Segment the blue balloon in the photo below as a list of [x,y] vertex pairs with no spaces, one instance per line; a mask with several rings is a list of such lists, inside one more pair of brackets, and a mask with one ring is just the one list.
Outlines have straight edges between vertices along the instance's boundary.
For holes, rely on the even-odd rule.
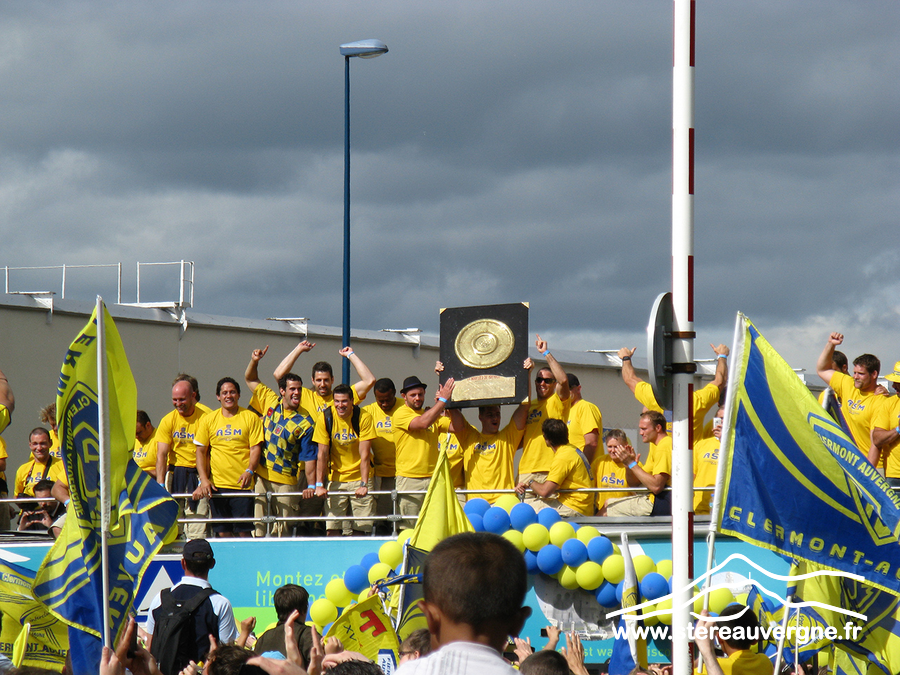
[[533,507],[529,504],[522,502],[514,506],[509,513],[512,527],[521,532],[528,526],[538,521],[538,517]]
[[502,534],[510,529],[510,517],[506,510],[501,507],[494,506],[488,509],[483,516],[483,526],[486,531],[498,534]]
[[480,532],[484,531],[483,519],[482,516],[477,513],[467,514],[469,520],[473,527],[476,532]]
[[528,573],[531,574],[535,574],[540,571],[538,564],[537,558],[537,554],[534,552],[526,549],[524,553],[524,557]]
[[357,595],[369,587],[368,574],[368,569],[364,568],[360,565],[351,565],[344,574],[344,580],[345,584],[349,590]]
[[562,568],[564,564],[562,558],[561,549],[553,544],[549,544],[540,549],[537,555],[537,561],[540,571],[548,575],[553,575],[559,572]]
[[596,590],[595,596],[599,604],[604,607],[614,607],[618,604],[616,600],[616,586],[605,580],[602,585]]
[[538,522],[549,529],[555,523],[561,520],[560,514],[554,508],[543,508],[537,513]]
[[360,564],[367,572],[374,565],[380,561],[379,557],[378,552],[369,552],[363,556],[362,560]]
[[572,567],[576,567],[585,562],[588,558],[588,553],[587,546],[578,539],[573,538],[564,542],[561,550],[564,563]]
[[464,506],[464,510],[467,515],[470,515],[474,513],[478,514],[479,516],[483,516],[488,509],[491,508],[491,504],[484,498],[472,498],[467,501]]
[[613,553],[613,543],[606,537],[602,535],[590,539],[587,545],[588,557],[591,561],[601,564]]
[[621,605],[624,588],[624,580],[619,582],[616,586],[615,592],[617,603]]
[[640,583],[640,587],[641,595],[647,600],[655,600],[669,593],[669,584],[664,576],[655,572],[646,574]]

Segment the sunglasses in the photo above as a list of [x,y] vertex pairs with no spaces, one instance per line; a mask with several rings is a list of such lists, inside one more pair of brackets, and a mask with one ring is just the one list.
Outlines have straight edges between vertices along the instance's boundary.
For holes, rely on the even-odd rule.
[[535,382],[539,384],[542,383],[552,383],[556,381],[554,378],[550,378],[536,377]]

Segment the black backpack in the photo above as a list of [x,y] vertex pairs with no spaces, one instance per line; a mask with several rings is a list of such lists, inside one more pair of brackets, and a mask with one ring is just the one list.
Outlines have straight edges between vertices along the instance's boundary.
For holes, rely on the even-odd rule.
[[197,659],[198,636],[196,635],[195,620],[196,613],[203,603],[216,592],[210,588],[204,588],[187,600],[176,600],[169,589],[163,589],[160,596],[161,602],[155,613],[156,619],[151,645],[151,653],[158,662],[158,666],[163,675],[177,675],[193,660]]

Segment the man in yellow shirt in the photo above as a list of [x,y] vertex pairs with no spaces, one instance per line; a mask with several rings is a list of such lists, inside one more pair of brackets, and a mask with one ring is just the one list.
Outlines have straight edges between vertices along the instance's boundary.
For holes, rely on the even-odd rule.
[[142,410],[138,410],[136,422],[136,439],[133,451],[133,457],[138,466],[144,471],[148,473],[155,479],[156,477],[157,445],[155,437],[156,430],[148,414]]
[[886,380],[892,382],[892,387],[898,395],[880,397],[871,425],[871,446],[868,457],[870,462],[875,466],[882,465],[886,479],[893,489],[900,489],[900,430],[900,383],[900,360],[895,365],[893,371],[885,376]]
[[[546,443],[554,455],[546,480],[540,481],[533,479],[520,483],[515,487],[517,494],[524,495],[529,490],[540,498],[539,508],[553,507],[564,518],[594,515],[594,498],[593,493],[566,492],[572,490],[593,488],[593,479],[590,469],[590,463],[582,452],[568,442],[568,428],[563,420],[547,419],[542,423],[542,433]],[[551,496],[559,490],[557,498]]]
[[250,537],[254,528],[252,523],[253,501],[251,497],[255,473],[260,461],[262,445],[264,438],[261,419],[254,412],[239,406],[240,390],[239,384],[232,378],[226,377],[217,382],[216,395],[222,407],[205,415],[201,419],[194,438],[199,485],[194,492],[194,499],[211,498],[213,492],[247,492],[248,496],[218,496],[210,501],[210,510],[213,518],[247,518],[247,522],[226,522],[213,524],[213,529],[217,537],[235,536]]
[[840,401],[840,409],[852,437],[859,450],[868,457],[871,446],[871,429],[876,410],[881,404],[881,397],[876,390],[881,361],[872,354],[863,354],[854,359],[852,376],[833,370],[834,361],[833,356],[836,346],[841,345],[845,336],[833,331],[817,361],[817,372],[821,379],[832,388]]
[[0,434],[8,426],[11,420],[11,416],[15,407],[13,393],[7,378],[4,373],[0,369]]
[[571,405],[567,421],[569,428],[569,434],[570,442],[582,451],[591,463],[593,464],[598,445],[603,432],[602,415],[597,405],[582,398],[582,388],[578,377],[572,373],[567,373],[567,378],[571,399]]
[[[399,408],[404,405],[404,400],[396,396],[396,386],[390,378],[380,378],[374,385],[375,402],[363,407],[372,417],[375,429],[376,436],[372,441],[373,468],[374,472],[373,487],[374,491],[390,491],[396,489],[396,452],[392,422],[392,417]],[[390,495],[379,495],[375,497],[376,503],[376,515],[386,516],[394,511]],[[376,523],[377,534],[390,534],[392,529],[389,523]]]
[[[534,380],[536,397],[531,402],[522,443],[522,453],[518,469],[518,482],[545,481],[554,458],[554,453],[547,445],[543,437],[542,424],[547,419],[567,419],[571,403],[568,380],[562,367],[549,351],[548,344],[537,335],[536,348],[547,363],[547,367],[539,368]],[[536,508],[540,508],[540,500],[532,494],[525,499]]]
[[695,489],[693,501],[693,510],[695,514],[709,514],[713,492],[696,490],[696,488],[712,487],[715,485],[724,415],[724,405],[717,410],[713,423],[713,436],[702,439],[695,443],[693,462],[694,476],[693,485]]
[[[530,380],[528,397],[515,409],[507,425],[501,430],[501,409],[499,405],[479,406],[478,418],[481,423],[481,431],[477,431],[465,418],[461,410],[456,408],[449,411],[453,431],[463,449],[464,482],[468,490],[500,489],[511,490],[515,488],[514,456],[523,436],[530,404]],[[473,494],[470,498],[482,498],[493,504],[502,493],[489,494]],[[523,365],[528,378],[534,365],[529,357]]]
[[[598,488],[627,488],[626,473],[626,466],[613,458],[617,447],[631,445],[624,431],[620,429],[611,429],[604,437],[604,451],[597,453],[592,464],[592,468]],[[629,496],[630,492],[623,491],[619,492],[597,492],[596,507],[601,514],[605,514],[604,507],[608,501]]]
[[[398,492],[426,491],[436,465],[438,454],[437,423],[452,395],[455,381],[451,377],[439,388],[437,400],[433,407],[424,410],[426,385],[415,376],[405,378],[401,392],[405,405],[396,410],[392,418],[396,455],[396,484]],[[398,508],[402,516],[417,516],[425,494],[400,494]],[[402,520],[403,527],[414,527],[414,520]]]
[[[341,536],[344,521],[335,519],[350,514],[360,519],[375,516],[374,498],[369,495],[372,441],[376,436],[371,415],[352,403],[353,391],[349,385],[341,384],[334,388],[333,405],[320,413],[316,420],[313,439],[318,445],[317,476],[315,486],[315,496],[325,498],[326,532],[327,536]],[[373,524],[372,520],[355,520],[349,525],[353,535],[361,536],[372,532]],[[345,493],[353,491],[352,496],[328,493]]]
[[648,459],[645,466],[641,465],[632,446],[620,446],[614,450],[613,459],[626,466],[626,483],[632,487],[641,486],[647,488],[651,494],[641,493],[619,499],[608,501],[606,505],[606,513],[600,515],[622,516],[671,515],[671,505],[667,489],[671,482],[672,440],[666,430],[666,421],[664,415],[657,411],[647,411],[640,416],[639,431],[643,441],[649,445]]
[[43,479],[56,481],[62,473],[64,477],[63,461],[50,455],[51,440],[49,431],[42,427],[37,427],[29,433],[29,447],[32,455],[30,459],[18,468],[15,477],[15,497],[34,497],[33,489],[35,485]]
[[[703,610],[695,630],[695,642],[706,666],[705,672],[716,675],[773,675],[773,664],[765,654],[760,654],[752,650],[754,643],[758,641],[760,633],[760,625],[752,609],[740,604],[734,603],[724,608],[715,624],[708,619],[709,611]],[[712,633],[716,633],[725,658],[716,658],[712,638]]]
[[[727,359],[730,350],[724,343],[717,346],[710,344],[717,358],[716,368],[713,380],[699,390],[693,392],[692,406],[693,414],[693,437],[696,442],[709,434],[705,425],[705,416],[712,407],[717,404],[727,380]],[[631,361],[637,348],[621,348],[617,354],[622,362],[622,379],[635,396],[636,400],[648,410],[664,413],[663,409],[656,400],[651,384],[638,377]],[[672,432],[671,423],[667,423],[666,432]]]

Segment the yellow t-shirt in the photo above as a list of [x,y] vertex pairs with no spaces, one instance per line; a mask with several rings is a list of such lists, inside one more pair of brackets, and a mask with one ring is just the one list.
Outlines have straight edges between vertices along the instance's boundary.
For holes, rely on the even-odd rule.
[[49,428],[49,433],[51,441],[51,445],[49,451],[52,457],[61,459],[62,455],[60,442],[57,431]]
[[[515,488],[514,455],[525,431],[517,429],[515,423],[511,421],[495,434],[486,434],[477,430],[467,422],[466,427],[457,434],[464,448],[464,469],[467,488],[471,490],[494,489],[511,489]],[[483,498],[493,504],[502,494],[474,494],[470,498]]]
[[[587,467],[575,447],[571,445],[565,445],[557,448],[546,479],[558,485],[560,490],[587,488],[593,487],[591,478]],[[570,493],[560,492],[558,498],[562,504],[586,516],[593,515],[594,494],[590,493]]]
[[451,422],[449,417],[443,416],[436,421],[438,444],[438,452],[445,451],[447,454],[451,477],[454,488],[465,488],[464,461],[463,446],[456,435],[449,432]]
[[47,464],[37,463],[33,457],[28,461],[20,466],[16,473],[15,482],[15,495],[24,494],[28,496],[33,496],[34,485],[46,478],[53,481],[60,480],[67,484],[63,462],[59,458],[49,457]]
[[[167,460],[167,465],[196,468],[196,447],[194,443],[196,433],[202,418],[207,413],[200,408],[200,404],[196,404],[192,415],[186,418],[176,410],[171,411],[161,419],[155,435],[157,443],[170,443],[170,448]],[[157,478],[162,481],[162,476]]]
[[[617,464],[609,454],[605,453],[600,454],[600,447],[592,467],[595,476],[596,488],[623,488],[627,491],[626,466]],[[621,492],[612,492],[596,493],[596,505],[598,510],[602,508],[608,500],[630,496],[631,492],[623,491]]]
[[231,417],[225,417],[221,408],[202,416],[194,438],[194,445],[200,447],[209,447],[209,467],[210,477],[215,487],[221,490],[235,490],[242,489],[239,482],[242,474],[249,468],[250,447],[257,445],[261,445],[264,439],[261,419],[252,411],[239,407],[237,413]]
[[[4,439],[0,435],[0,459],[4,459],[8,458],[8,455],[6,447],[6,443]],[[5,469],[4,471],[0,471],[0,480],[6,481]]]
[[[877,404],[871,424],[872,428],[879,428],[889,430],[896,428],[900,422],[900,396],[882,396]],[[881,454],[882,462],[885,472],[885,476],[893,478],[900,478],[900,440],[882,448]]]
[[[332,408],[332,426],[330,456],[330,480],[342,482],[361,481],[361,461],[359,447],[361,441],[372,441],[376,436],[371,415],[365,410],[360,410],[359,425],[359,434],[352,428],[352,408],[350,418],[345,420],[337,414],[336,410]],[[329,438],[323,411],[316,419],[313,441],[320,444],[329,445]]]
[[571,404],[571,397],[563,401],[559,397],[555,392],[546,399],[531,400],[522,444],[523,450],[519,465],[519,474],[548,471],[554,459],[554,453],[544,440],[542,432],[542,425],[545,419],[555,419],[566,420]]
[[405,404],[404,400],[396,397],[394,405],[387,414],[376,401],[362,408],[371,415],[375,427],[376,437],[372,442],[372,450],[374,469],[374,475],[381,477],[392,477],[396,475],[396,453],[392,423],[392,417],[399,408]]
[[147,442],[142,444],[140,440],[136,438],[133,450],[133,457],[138,466],[143,470],[151,470],[155,472],[156,468],[157,455],[158,449],[156,435],[156,430],[155,430]]
[[[693,483],[694,487],[711,487],[715,485],[719,453],[720,441],[714,437],[702,439],[695,444],[693,452],[694,478]],[[693,508],[695,514],[709,514],[713,492],[694,491]]]
[[[695,442],[711,434],[713,426],[705,424],[705,417],[709,410],[718,402],[720,395],[719,389],[711,382],[699,390],[693,392],[693,430]],[[648,409],[660,412],[664,412],[656,400],[649,382],[640,381],[637,385],[634,393],[638,402]],[[672,434],[672,423],[667,421],[667,433]]]
[[863,393],[855,387],[853,378],[846,374],[835,371],[829,384],[841,401],[841,409],[854,441],[864,456],[867,454],[871,444],[870,432],[875,414],[881,405],[881,396],[874,393]]
[[2,433],[9,424],[11,420],[11,416],[8,409],[4,405],[0,404],[0,433]]
[[602,415],[598,407],[594,403],[581,399],[571,405],[567,421],[569,432],[569,442],[582,450],[584,449],[584,435],[596,429],[599,437],[597,453],[601,452],[599,448],[603,436]]
[[420,416],[424,411],[416,411],[405,404],[396,410],[392,417],[392,422],[396,452],[396,475],[408,478],[430,478],[435,468],[438,455],[438,440],[435,424],[423,430],[410,431],[409,426],[412,420]]
[[[671,435],[666,435],[659,444],[650,444],[647,463],[641,467],[648,473],[653,475],[664,474],[668,475],[666,485],[671,487],[671,480],[672,452],[673,448]],[[651,502],[655,502],[655,495],[651,492],[647,492]]]
[[[717,659],[724,675],[773,675],[773,664],[765,655],[754,652],[750,650],[740,650],[727,657],[721,657]],[[694,674],[701,675],[695,669]],[[709,672],[704,669],[704,673]]]

